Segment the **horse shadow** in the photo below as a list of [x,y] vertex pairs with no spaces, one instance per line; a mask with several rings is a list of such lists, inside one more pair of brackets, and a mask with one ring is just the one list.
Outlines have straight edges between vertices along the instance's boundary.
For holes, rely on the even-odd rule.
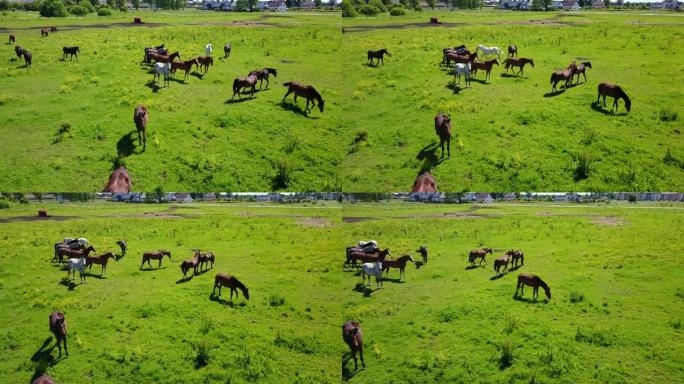
[[422,160],[423,162],[419,174],[430,171],[446,159],[448,159],[444,157],[440,158],[437,157],[436,152],[439,147],[439,144],[433,141],[433,142],[423,148],[419,152],[416,157],[417,160]]
[[153,268],[148,266],[148,267],[144,269],[142,268],[138,269],[141,271],[154,271],[168,268],[166,266]]
[[[287,103],[283,101],[282,101],[278,104],[280,104],[281,108],[298,114],[306,117],[310,119],[319,119],[319,117],[313,117],[309,116],[308,112],[307,112],[299,107],[298,105],[294,104]],[[313,107],[316,108],[318,107]]]
[[520,264],[522,265],[519,265],[509,268],[508,271],[511,272],[515,271],[522,267],[524,265]]
[[464,87],[463,87],[458,83],[452,82],[450,83],[445,87],[452,90],[454,94],[458,94],[464,89],[469,88],[468,86]]
[[610,110],[605,109],[601,103],[596,101],[593,101],[591,105],[591,109],[597,112],[599,112],[607,116],[623,116],[627,115],[627,112],[618,113],[614,113],[612,109]]
[[395,278],[383,277],[382,280],[383,284],[386,281],[392,282],[393,283],[403,284],[407,283],[399,278]]
[[72,280],[68,278],[62,278],[62,279],[59,284],[68,287],[69,292],[70,291],[73,291],[78,284],[77,284]]
[[32,362],[37,363],[35,369],[33,376],[31,378],[31,382],[32,382],[45,373],[48,367],[56,365],[59,362],[65,358],[55,358],[52,356],[52,352],[57,346],[57,344],[53,344],[52,346],[48,348],[54,338],[52,336],[48,336],[43,342],[39,349],[32,355],[31,360]]
[[256,98],[254,95],[253,97],[247,98],[241,98],[237,99],[231,98],[224,102],[224,104],[231,104],[240,103],[252,100]]
[[151,89],[152,89],[153,93],[158,93],[159,90],[163,88],[163,87],[159,85],[153,79],[145,84],[145,86]]
[[194,71],[190,73],[190,76],[196,77],[197,79],[201,80],[203,79],[205,75],[200,73],[196,71]]
[[420,269],[422,267],[427,264],[427,263],[420,260],[416,261],[414,263],[416,269]]
[[182,278],[176,281],[176,284],[181,284],[189,281],[192,280],[193,276],[194,275],[190,275],[190,276]]
[[232,300],[228,300],[224,299],[219,296],[216,295],[212,292],[209,296],[210,301],[216,302],[222,305],[227,306],[234,308],[234,303]]
[[470,270],[474,269],[481,268],[481,265],[469,265],[464,268],[466,270]]
[[200,276],[212,270],[210,268],[206,268],[208,269],[202,270],[198,269],[198,272],[195,274],[198,276]]
[[540,301],[537,299],[533,299],[527,298],[514,294],[513,299],[517,301],[526,303],[531,304],[536,304],[534,305],[541,304],[548,304],[548,300],[544,300]]
[[502,274],[497,274],[489,278],[490,281],[494,281],[500,279],[506,275],[508,273],[500,273]]
[[354,377],[357,373],[365,369],[363,367],[359,369],[353,370],[347,367],[348,361],[352,360],[352,356],[351,352],[345,352],[343,356],[342,363],[342,377],[344,381],[347,381]]
[[474,81],[479,83],[480,84],[488,85],[491,83],[488,83],[486,79],[480,79],[473,77],[470,78],[471,82]]
[[375,289],[371,288],[363,283],[357,283],[354,288],[354,291],[362,293],[364,297],[370,297],[371,295],[377,288]]
[[107,279],[107,277],[102,275],[103,274],[98,274],[90,272],[84,272],[84,274],[86,277],[90,277],[100,279]]
[[543,95],[544,98],[554,97],[564,93],[565,92],[565,88],[562,88],[564,89],[548,92]]
[[500,76],[506,78],[517,78],[520,76],[517,74],[501,73]]
[[130,132],[122,136],[117,143],[117,152],[120,157],[127,157],[133,154],[135,149],[134,138],[133,138],[137,131],[130,131]]

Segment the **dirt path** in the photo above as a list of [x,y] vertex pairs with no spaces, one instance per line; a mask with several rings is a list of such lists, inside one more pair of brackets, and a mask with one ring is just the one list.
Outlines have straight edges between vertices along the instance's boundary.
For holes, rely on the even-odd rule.
[[525,20],[521,21],[509,20],[511,21],[501,20],[503,21],[476,23],[470,23],[444,22],[437,24],[426,22],[417,23],[370,25],[366,25],[346,27],[341,28],[343,33],[365,32],[367,31],[389,29],[402,29],[425,28],[436,27],[434,28],[447,27],[456,27],[482,25],[533,25],[556,26],[570,26],[574,25],[573,23],[557,21],[558,20]]
[[10,223],[17,222],[22,222],[45,221],[64,221],[82,218],[77,216],[50,216],[46,217],[32,216],[14,216],[12,217],[0,218],[0,224]]
[[[152,28],[170,26],[224,26],[247,27],[278,27],[280,24],[272,23],[267,23],[251,21],[217,21],[215,22],[203,22],[181,23],[164,23],[146,22],[143,24],[136,24],[129,22],[101,23],[87,24],[77,24],[57,26],[58,31],[69,31],[89,29],[102,29],[119,28],[142,27]],[[38,31],[43,27],[20,27],[12,28],[0,27],[0,33],[11,32],[25,30],[34,30]]]

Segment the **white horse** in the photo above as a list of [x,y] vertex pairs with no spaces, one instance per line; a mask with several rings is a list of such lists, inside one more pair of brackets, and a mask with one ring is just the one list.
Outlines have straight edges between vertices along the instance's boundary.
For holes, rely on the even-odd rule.
[[163,74],[164,78],[164,84],[167,85],[169,84],[169,80],[171,76],[171,63],[167,63],[157,62],[154,67],[154,81],[156,82],[159,77]]
[[382,266],[381,262],[377,262],[373,263],[364,263],[362,266],[362,280],[365,285],[365,276],[368,275],[368,285],[371,285],[371,275],[376,277],[376,283],[378,287],[382,287]]
[[85,265],[85,257],[77,258],[72,258],[68,260],[67,267],[68,274],[67,279],[73,274],[73,278],[75,279],[75,271],[78,270],[80,274],[80,281],[85,283],[85,275],[84,271]]
[[205,46],[205,55],[206,57],[210,57],[211,56],[213,51],[212,44],[210,43]]
[[471,67],[470,63],[464,64],[466,63],[456,63],[454,67],[454,83],[456,83],[456,79],[458,76],[458,84],[460,84],[460,81],[461,75],[465,75],[466,82],[466,86],[470,86],[470,81]]
[[377,247],[377,241],[375,240],[367,240],[369,241],[363,240],[359,240],[358,242],[358,246],[362,248],[363,248],[373,245],[371,246]]
[[487,47],[481,44],[476,46],[476,53],[479,49],[483,54],[483,56],[493,55],[496,54],[500,59],[501,51],[498,47]]

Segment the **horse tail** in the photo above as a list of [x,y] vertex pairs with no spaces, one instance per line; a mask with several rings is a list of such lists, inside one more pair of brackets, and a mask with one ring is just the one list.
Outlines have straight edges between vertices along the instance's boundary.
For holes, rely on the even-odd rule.
[[233,92],[237,92],[237,91],[239,88],[239,79],[235,79],[233,83]]

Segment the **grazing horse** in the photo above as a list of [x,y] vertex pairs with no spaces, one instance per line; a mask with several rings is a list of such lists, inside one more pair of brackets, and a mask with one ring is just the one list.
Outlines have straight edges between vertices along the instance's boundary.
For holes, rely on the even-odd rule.
[[546,297],[551,300],[551,290],[549,286],[538,276],[533,274],[523,272],[518,275],[517,285],[515,295],[516,297],[518,294],[518,290],[520,290],[520,295],[523,296],[523,289],[525,285],[533,287],[533,299],[536,299],[538,296],[538,290],[540,286],[544,289]]
[[71,61],[75,55],[77,61],[78,59],[78,53],[80,53],[80,50],[78,46],[75,46],[71,47],[63,47],[63,60],[66,60],[67,55],[70,55],[70,59]]
[[86,257],[91,253],[89,252],[93,252],[96,250],[91,246],[86,247],[88,248],[73,249],[66,247],[57,247],[57,254],[61,263],[63,260],[63,256],[67,256],[73,258],[71,259]]
[[405,279],[405,268],[408,261],[414,262],[413,258],[409,255],[404,255],[395,260],[384,260],[382,263],[382,270],[386,272],[388,277],[390,267],[391,268],[397,268],[400,270],[400,274],[399,278],[401,281],[402,275]]
[[121,193],[126,193],[130,192],[131,186],[131,182],[129,174],[126,168],[123,165],[111,172],[108,182],[102,192]]
[[134,111],[134,121],[138,135],[139,140],[139,144],[142,142],[144,151],[146,147],[146,129],[148,121],[148,112],[146,107],[141,104],[136,107]]
[[55,380],[46,373],[43,373],[40,377],[36,378],[32,383],[33,384],[55,384]]
[[487,47],[481,44],[478,44],[476,48],[475,52],[481,51],[484,57],[485,56],[492,55],[496,54],[500,59],[501,50],[497,47],[493,46],[494,47]]
[[215,256],[212,252],[208,252],[205,254],[200,254],[199,259],[200,266],[200,270],[202,270],[203,266],[207,265],[207,264],[211,263],[211,269],[213,269],[214,264],[215,260]]
[[371,262],[362,264],[361,269],[362,267],[362,280],[365,284],[365,276],[368,276],[368,284],[366,285],[371,285],[371,276],[376,276],[376,284],[378,288],[382,287],[382,264],[381,260],[376,262]]
[[204,56],[200,56],[196,58],[196,59],[199,65],[199,68],[203,75],[206,75],[208,71],[209,67],[213,65],[213,59],[211,56],[207,56],[203,57]]
[[508,265],[511,261],[511,257],[508,252],[506,254],[500,257],[495,259],[494,264],[494,269],[497,275],[499,275],[501,266],[504,266],[504,272],[506,272],[508,267]]
[[479,258],[480,260],[480,266],[483,262],[487,262],[485,258],[487,253],[492,254],[492,249],[490,248],[483,248],[479,250],[474,250],[470,251],[469,256],[469,261],[471,265],[474,265],[476,259]]
[[158,260],[158,268],[162,267],[161,266],[162,260],[164,256],[168,256],[169,260],[171,260],[171,253],[166,250],[157,250],[159,251],[144,252],[140,269],[141,269],[146,261],[150,269],[152,268],[149,260]]
[[175,61],[171,63],[171,73],[175,75],[176,70],[181,68],[184,72],[184,80],[187,80],[189,74],[192,69],[193,66],[197,67],[199,65],[197,59],[197,58],[186,61]]
[[428,259],[428,251],[426,247],[424,246],[420,246],[418,250],[415,251],[419,253],[420,253],[422,257],[423,263],[427,263]]
[[15,53],[20,59],[23,55],[23,57],[25,61],[25,66],[30,68],[31,64],[32,58],[32,53],[29,51],[17,45],[16,47],[15,45]]
[[193,276],[197,274],[197,268],[199,264],[199,260],[200,252],[201,251],[197,250],[194,255],[192,259],[188,260],[184,260],[181,264],[180,268],[183,273],[183,278],[187,278],[186,277],[187,272],[191,269],[193,269]]
[[509,250],[506,254],[510,256],[512,258],[511,263],[514,268],[518,266],[518,262],[520,262],[520,266],[524,265],[524,255],[522,251],[513,250]]
[[598,86],[598,90],[597,103],[600,103],[601,96],[603,96],[603,104],[606,108],[606,100],[605,102],[607,96],[614,98],[614,102],[610,112],[612,112],[614,108],[617,112],[618,108],[618,100],[623,99],[625,103],[625,109],[629,112],[631,108],[631,100],[619,85],[614,84],[607,82],[601,82]]
[[271,74],[275,77],[277,77],[277,74],[276,69],[272,68],[263,68],[263,69],[251,71],[248,76],[255,75],[256,75],[258,80],[260,81],[259,86],[260,90],[262,87],[263,80],[266,80],[267,83],[266,88],[268,88],[269,84],[269,75]]
[[363,356],[363,335],[362,331],[358,322],[349,320],[344,323],[342,327],[342,334],[344,342],[349,346],[353,360],[354,358],[355,370],[359,369],[358,368],[356,355],[357,351],[359,353],[361,362],[363,367],[365,368],[365,364]]
[[493,65],[496,64],[497,66],[500,65],[498,59],[491,59],[493,60],[484,61],[486,62],[475,61],[471,64],[472,66],[472,70],[474,77],[476,74],[478,69],[479,70],[480,69],[486,71],[486,76],[485,80],[489,80],[491,71]]
[[384,66],[384,61],[383,57],[385,54],[391,57],[392,56],[385,47],[384,49],[376,50],[368,50],[367,55],[367,57],[369,61],[369,65],[373,66],[373,59],[377,60],[375,66],[377,67],[381,61]]
[[150,60],[154,60],[157,63],[168,63],[173,62],[176,58],[180,59],[180,55],[178,51],[175,52],[171,54],[163,54],[156,52],[150,52],[148,56]]
[[450,116],[444,113],[439,112],[435,117],[434,120],[435,131],[440,140],[441,152],[442,159],[444,156],[444,145],[446,141],[447,146],[447,150],[448,158],[450,158],[450,149],[451,131],[451,127]]
[[517,57],[518,53],[518,49],[516,45],[512,45],[512,44],[508,46],[508,53],[507,58],[510,57]]
[[16,35],[14,33],[10,33],[9,36],[9,41],[10,45],[11,43],[15,43],[16,41]]
[[239,99],[241,99],[241,94],[243,89],[248,87],[251,88],[251,97],[254,97],[254,94],[257,81],[257,75],[248,75],[250,76],[236,78],[233,83],[233,94],[230,100],[234,99],[234,95],[238,95]]
[[529,63],[534,68],[534,64],[533,59],[525,58],[513,57],[505,60],[503,64],[506,70],[506,73],[508,73],[509,67],[513,73],[515,73],[513,67],[519,67],[518,75],[524,74],[524,66]]
[[111,251],[106,253],[98,256],[86,257],[85,267],[89,267],[89,271],[93,270],[92,269],[92,265],[95,264],[101,265],[101,277],[106,273],[106,269],[109,258],[113,258],[116,262],[117,258]]
[[49,28],[43,28],[39,31],[41,32],[41,37],[47,37],[49,34],[49,30],[50,32]]
[[213,49],[212,44],[210,43],[205,46],[205,56],[210,57],[212,55]]
[[[307,102],[305,112],[309,112],[317,103],[321,114],[324,110],[324,101],[320,94],[316,90],[313,86],[309,85],[305,85],[301,83],[295,82],[287,82],[282,85],[288,87],[288,91],[283,98],[283,102],[288,95],[294,92],[294,101],[296,104],[297,96],[301,96],[306,98]],[[311,102],[311,107],[308,106]]]
[[471,53],[461,54],[449,52],[447,55],[446,66],[450,66],[452,61],[455,63],[471,63],[475,61],[478,57],[477,52]]
[[67,263],[67,270],[68,274],[67,279],[72,275],[75,280],[75,273],[78,269],[80,276],[80,281],[84,283],[86,282],[84,269],[85,269],[86,256],[81,256],[78,258],[70,258]]
[[121,253],[121,257],[124,257],[126,253],[127,249],[127,244],[125,240],[119,240],[115,243],[120,246],[122,254]]
[[576,65],[575,74],[574,72],[573,78],[576,74],[577,78],[577,83],[579,83],[580,74],[584,75],[584,82],[585,84],[587,80],[586,73],[586,68],[592,68],[591,62],[583,62],[578,65]]
[[460,81],[461,75],[464,75],[466,80],[466,86],[469,86],[471,82],[470,78],[471,70],[471,64],[469,63],[456,63],[454,67],[454,78],[453,83],[456,83],[456,79],[458,78],[458,84],[460,84]]
[[143,62],[148,64],[150,63],[152,58],[150,56],[152,53],[160,55],[166,55],[168,52],[167,48],[166,50],[164,43],[160,45],[155,47],[148,47],[144,48],[144,53],[145,51]]
[[76,239],[70,238],[65,238],[62,242],[56,243],[54,245],[55,256],[54,257],[56,260],[59,256],[58,248],[81,249],[85,248],[88,244],[87,239],[83,238]]
[[156,62],[154,68],[154,74],[153,81],[155,84],[162,74],[164,77],[164,85],[169,85],[169,80],[171,76],[171,62]]
[[552,85],[552,92],[556,91],[556,87],[559,82],[565,80],[564,88],[566,89],[571,81],[577,68],[576,64],[573,61],[566,69],[562,70],[554,71],[551,76],[550,81]]
[[54,27],[54,26],[50,28],[51,32],[57,32],[57,27]]
[[350,256],[348,260],[351,262],[353,267],[357,267],[356,261],[361,261],[365,263],[383,262],[390,253],[389,248],[384,250],[377,253],[351,252]]
[[229,57],[231,53],[232,47],[230,44],[226,44],[225,46],[224,44],[224,59],[228,58]]
[[412,188],[411,193],[422,192],[432,193],[437,192],[436,183],[435,177],[427,170],[416,177]]
[[214,296],[216,288],[219,287],[219,298],[221,294],[221,290],[222,286],[229,287],[231,293],[230,300],[232,301],[233,292],[235,292],[236,297],[238,297],[238,293],[237,289],[240,289],[246,299],[249,299],[249,292],[247,287],[239,281],[236,277],[223,273],[217,273],[215,277],[215,281],[214,288],[212,292],[212,296]]
[[59,357],[61,357],[61,345],[63,342],[65,352],[68,357],[67,340],[67,325],[66,320],[64,314],[60,311],[53,311],[49,316],[49,329],[53,334],[57,341],[57,346],[59,350]]
[[444,48],[443,51],[443,55],[441,64],[443,65],[446,64],[447,59],[447,55],[448,53],[461,55],[470,54],[470,52],[466,49],[465,45],[461,45],[453,48]]

